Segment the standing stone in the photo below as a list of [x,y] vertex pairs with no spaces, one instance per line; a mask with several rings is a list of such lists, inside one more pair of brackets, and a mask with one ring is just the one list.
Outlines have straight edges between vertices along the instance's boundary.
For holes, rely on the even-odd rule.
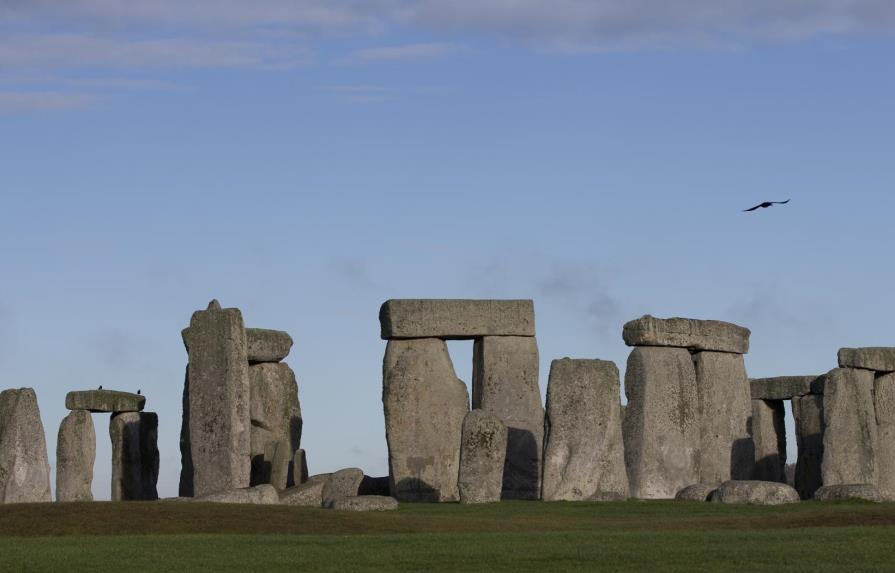
[[110,436],[112,447],[112,476],[111,501],[158,500],[157,485],[159,469],[159,454],[157,446],[158,415],[150,412],[128,412],[119,414],[113,414],[110,421]]
[[886,501],[895,501],[895,374],[890,373],[877,377],[874,384],[874,396],[875,410],[879,437],[878,460],[879,477],[878,484],[881,498]]
[[661,319],[647,315],[627,323],[623,326],[623,339],[628,346],[650,346],[687,348],[696,351],[704,350],[742,354],[748,353],[750,333],[749,329],[730,323],[712,320],[701,320],[682,318]]
[[250,391],[245,330],[241,312],[236,308],[221,309],[217,301],[212,301],[207,310],[194,312],[189,328],[182,333],[189,355],[189,446],[192,458],[194,495],[199,496],[220,491],[247,487],[250,482],[250,416],[249,409]]
[[620,402],[620,381],[618,369],[613,362],[597,360],[574,360],[566,358],[552,362],[547,391],[546,427],[543,487],[543,500],[548,501],[583,501],[612,494],[625,499],[629,494],[628,481],[625,465]]
[[751,426],[755,457],[753,480],[786,483],[785,469],[787,460],[786,451],[785,410],[783,400],[752,400],[752,417]]
[[876,453],[878,448],[878,435],[874,405],[874,376],[873,371],[844,368],[839,368],[831,371],[826,380],[823,408],[824,417],[823,460],[822,465],[823,485],[876,484],[878,480]]
[[246,328],[247,356],[250,363],[279,362],[287,357],[293,344],[293,340],[287,332],[267,329]]
[[695,369],[689,352],[682,348],[638,347],[630,353],[625,378],[625,389],[627,404],[623,430],[625,446],[625,459],[632,497],[643,499],[673,499],[678,491],[699,481],[698,463],[699,433],[698,399]]
[[460,500],[462,504],[475,504],[500,502],[501,497],[504,467],[507,447],[507,428],[497,416],[483,410],[472,410],[466,416],[463,423],[459,477]]
[[[293,464],[293,455],[300,445],[302,422],[297,383],[293,370],[285,363],[264,363],[249,366],[250,391],[251,445],[251,485],[271,483],[280,490],[297,484]],[[273,459],[279,450],[279,459]]]
[[52,501],[50,489],[50,474],[46,441],[35,392],[30,388],[4,390],[0,395],[0,503],[28,503]]
[[473,409],[480,409],[493,413],[508,427],[508,439],[503,479],[503,499],[534,499],[540,498],[544,424],[544,413],[538,381],[539,371],[539,357],[536,339],[532,337],[503,337],[490,336],[477,339],[474,344],[473,375]]
[[458,479],[462,422],[469,409],[469,400],[466,386],[456,377],[445,341],[437,339],[389,341],[385,354],[383,372],[383,400],[392,496],[401,501],[455,501],[459,500]]
[[824,449],[823,406],[824,397],[820,395],[808,395],[792,398],[792,409],[795,422],[795,429],[798,453],[795,478],[795,487],[802,499],[812,499],[817,489],[823,485],[822,472],[822,465]]
[[57,437],[56,464],[56,500],[60,502],[93,501],[92,485],[96,448],[96,435],[91,413],[85,410],[74,410],[62,420]]

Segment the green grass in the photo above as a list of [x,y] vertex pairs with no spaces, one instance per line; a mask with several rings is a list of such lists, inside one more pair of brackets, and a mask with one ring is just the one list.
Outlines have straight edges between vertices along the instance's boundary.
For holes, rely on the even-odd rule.
[[489,506],[403,505],[398,512],[375,514],[340,513],[328,510],[269,506],[235,506],[167,502],[68,504],[0,506],[0,571],[119,571],[123,569],[160,571],[191,570],[236,571],[457,571],[647,570],[664,571],[895,571],[895,505],[805,503],[781,507],[722,506],[710,503],[631,502],[605,504],[512,502]]

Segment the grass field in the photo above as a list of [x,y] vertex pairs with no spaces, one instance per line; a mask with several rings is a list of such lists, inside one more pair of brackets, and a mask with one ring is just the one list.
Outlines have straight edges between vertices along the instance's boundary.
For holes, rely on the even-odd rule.
[[142,503],[85,503],[0,506],[0,571],[164,571],[187,570],[232,571],[539,571],[567,570],[742,571],[779,570],[802,571],[895,571],[895,504],[823,504],[811,502],[776,508],[690,503],[629,501],[609,504],[510,502],[490,506],[404,505],[396,513],[352,514],[319,509],[270,506],[237,506],[168,502]]

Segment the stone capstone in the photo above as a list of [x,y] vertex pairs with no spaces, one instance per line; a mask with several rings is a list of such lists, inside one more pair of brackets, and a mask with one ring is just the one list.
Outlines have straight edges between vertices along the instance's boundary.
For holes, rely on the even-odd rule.
[[96,435],[91,413],[86,410],[73,410],[61,422],[57,438],[56,461],[56,500],[60,502],[93,501],[92,484],[96,451]]
[[721,321],[680,318],[661,319],[646,315],[623,325],[623,341],[629,346],[652,346],[685,348],[696,351],[713,351],[743,354],[748,353],[750,330],[737,325]]
[[246,328],[247,358],[250,363],[278,363],[287,357],[293,344],[293,340],[287,332],[275,330],[252,328]]
[[751,398],[765,400],[787,400],[811,394],[823,394],[824,376],[790,376],[756,379],[750,379]]
[[157,445],[158,423],[158,414],[147,412],[127,412],[112,415],[109,428],[112,450],[112,474],[111,501],[158,500],[157,485],[160,458]]
[[794,419],[798,453],[795,477],[795,486],[802,499],[810,499],[814,497],[815,491],[822,486],[822,467],[824,448],[823,405],[824,399],[822,395],[805,395],[792,398],[792,410]]
[[754,480],[786,483],[785,468],[787,459],[786,452],[785,410],[783,400],[752,400],[752,434],[755,453],[755,464],[753,476]]
[[507,448],[507,428],[497,416],[484,410],[472,410],[466,416],[463,423],[460,460],[459,479],[460,503],[467,504],[493,503],[500,502],[503,482],[504,466]]
[[357,468],[346,468],[338,471],[332,474],[327,481],[322,491],[322,506],[325,508],[332,508],[334,503],[341,498],[357,496],[364,477],[363,471]]
[[799,502],[800,498],[795,489],[788,485],[782,483],[759,481],[729,481],[722,484],[711,496],[711,502],[730,504],[767,505],[780,505]]
[[381,336],[384,340],[423,338],[458,339],[470,339],[486,336],[535,336],[534,306],[532,300],[462,300],[440,299],[393,299],[385,302],[380,309]]
[[281,490],[295,485],[294,452],[299,449],[302,429],[302,419],[298,393],[298,385],[292,369],[285,363],[264,363],[249,366],[251,437],[251,485],[270,483]]
[[285,505],[312,507],[321,507],[323,502],[323,491],[329,480],[332,474],[322,474],[311,476],[302,484],[283,490],[279,495],[279,503]]
[[845,485],[836,485],[820,487],[816,492],[814,498],[818,501],[826,502],[835,501],[846,501],[857,500],[873,502],[879,502],[883,501],[882,497],[879,490],[875,485],[869,484],[847,484]]
[[876,484],[878,480],[877,452],[879,442],[874,400],[874,372],[867,370],[839,368],[828,373],[823,403],[823,419],[824,423],[823,444],[822,478],[824,486],[864,483]]
[[353,497],[344,497],[337,500],[333,503],[332,508],[337,511],[366,512],[393,511],[398,509],[399,504],[397,500],[391,497],[381,496],[355,496]]
[[96,413],[131,412],[138,412],[144,409],[146,399],[145,396],[127,392],[108,390],[71,391],[66,395],[65,404],[68,410],[86,410]]
[[675,501],[688,501],[705,502],[709,501],[713,493],[718,489],[719,485],[717,484],[694,484],[683,489],[678,492],[675,497]]
[[31,503],[52,501],[50,489],[50,474],[46,441],[35,392],[30,388],[4,390],[0,395],[0,503]]
[[838,353],[838,363],[841,368],[857,368],[871,370],[878,372],[895,372],[895,347],[867,347],[863,348],[841,348]]
[[279,495],[275,487],[269,484],[263,484],[254,487],[233,489],[197,497],[192,499],[197,502],[239,504],[273,505],[280,502]]

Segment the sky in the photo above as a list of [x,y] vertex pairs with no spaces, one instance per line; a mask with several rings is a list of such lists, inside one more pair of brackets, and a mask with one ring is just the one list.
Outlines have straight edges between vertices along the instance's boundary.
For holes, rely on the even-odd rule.
[[[52,465],[66,391],[98,387],[143,392],[149,410],[159,413],[160,496],[176,496],[185,352],[179,331],[213,298],[242,310],[247,326],[287,330],[296,342],[287,360],[298,376],[310,473],[357,466],[370,475],[388,474],[381,392],[384,342],[379,339],[378,308],[388,298],[530,298],[535,300],[543,392],[551,360],[567,356],[613,360],[624,374],[623,323],[645,314],[728,320],[751,328],[750,377],[821,373],[834,367],[840,346],[893,346],[893,182],[895,4],[885,0],[681,0],[286,1],[172,0],[139,3],[116,0],[0,0],[0,388],[33,387],[37,392]],[[108,416],[97,414],[96,499],[109,499]],[[471,381],[472,343],[449,344],[459,378]],[[747,214],[741,211],[762,201],[788,199],[790,204]],[[789,460],[796,454],[790,419]]]

